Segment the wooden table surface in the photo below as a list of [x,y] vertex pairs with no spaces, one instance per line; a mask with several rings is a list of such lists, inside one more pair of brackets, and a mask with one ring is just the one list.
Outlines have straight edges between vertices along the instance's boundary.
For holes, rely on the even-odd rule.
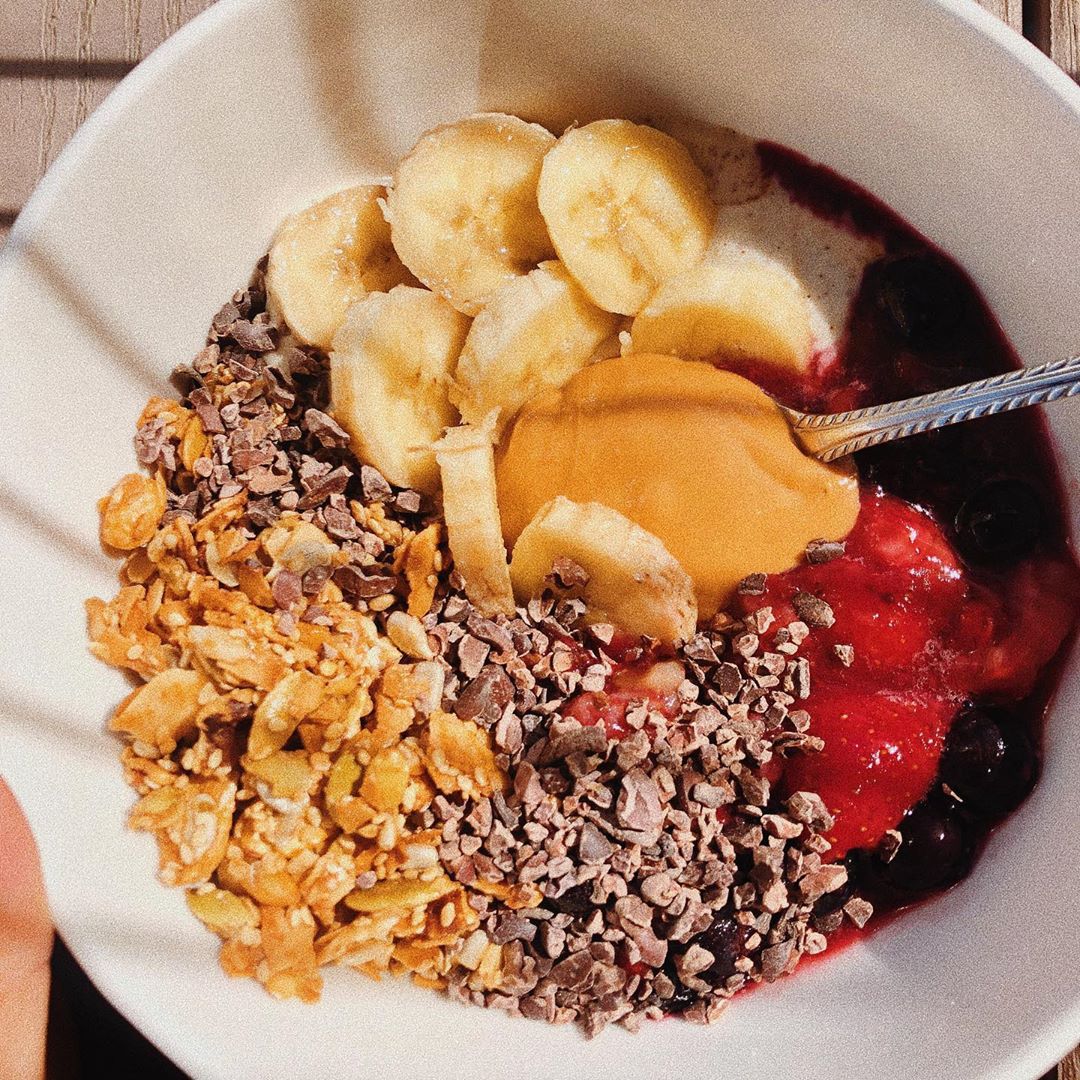
[[[132,67],[213,0],[0,0],[0,243],[40,177],[79,126]],[[1080,80],[1080,0],[978,0],[987,8],[1046,52],[1074,78]],[[69,1008],[75,1015],[75,1028],[81,1028],[79,1011],[90,1010],[96,1029],[102,1025],[101,1003],[87,1003],[90,990],[71,974],[71,962],[64,960],[57,969],[60,980],[71,984]],[[1056,1080],[1080,1080],[1080,1048],[1059,1065]],[[140,1069],[145,1078],[158,1074]]]

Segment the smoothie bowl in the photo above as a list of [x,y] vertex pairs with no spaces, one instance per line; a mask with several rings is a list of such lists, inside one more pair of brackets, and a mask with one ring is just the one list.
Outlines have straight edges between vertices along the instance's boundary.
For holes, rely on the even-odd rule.
[[[616,92],[608,68],[628,62],[648,14],[628,12],[611,28],[578,11],[486,12],[478,25],[352,19],[330,5],[227,6],[137,75],[31,207],[7,257],[5,315],[30,410],[58,426],[46,515],[17,474],[10,495],[54,580],[24,619],[35,630],[12,656],[11,774],[39,830],[62,933],[116,1003],[195,1075],[385,1070],[653,1075],[662,1065],[756,1074],[1031,1075],[1071,1043],[1067,899],[1077,874],[1070,838],[1071,640],[1080,579],[1071,549],[1071,442],[1033,414],[985,420],[825,466],[797,451],[774,402],[830,412],[953,385],[1067,351],[1067,316],[1045,315],[1073,279],[1064,196],[1050,183],[1022,214],[967,162],[944,192],[926,174],[957,171],[957,128],[979,116],[966,90],[947,108],[912,95],[906,66],[861,68],[858,26],[832,40],[819,11],[766,29],[722,7],[712,14],[723,65],[708,65],[690,46],[698,13],[676,20],[681,45]],[[910,15],[1016,74],[1011,100],[1061,122],[1043,168],[1078,144],[1062,88],[1017,44],[995,45],[977,13],[919,5]],[[191,112],[186,96],[240,33],[260,59],[257,97],[230,78],[213,95],[229,112]],[[77,657],[65,666],[65,692],[39,674],[57,635],[76,657],[77,605],[87,596],[92,652],[134,679],[127,688]],[[895,133],[887,150],[863,113],[880,79]],[[82,366],[25,365],[43,341],[80,352]],[[170,132],[133,167],[125,143],[140,124]],[[551,71],[572,69],[574,36],[605,43],[552,94]],[[1002,150],[1016,117],[992,124],[1000,161],[1031,182],[1031,163]],[[73,692],[108,714],[112,735],[71,718]],[[472,90],[446,62],[446,43],[477,60]],[[750,63],[790,45],[781,81]],[[931,1046],[914,1033],[944,1014],[950,1037]],[[152,851],[119,823],[155,837],[162,888],[151,881]],[[96,540],[123,560],[118,594]],[[258,166],[245,139],[255,129],[268,159]],[[385,47],[399,26],[408,59]],[[94,565],[68,569],[76,543]],[[117,237],[100,247],[102,214]]]

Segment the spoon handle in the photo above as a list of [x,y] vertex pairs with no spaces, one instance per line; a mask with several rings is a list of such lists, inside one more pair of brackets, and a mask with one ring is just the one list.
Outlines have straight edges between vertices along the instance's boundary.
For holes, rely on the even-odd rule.
[[997,413],[1052,401],[1080,393],[1080,355],[1014,371],[913,398],[835,414],[808,414],[782,407],[797,440],[810,455],[827,462],[870,446],[905,438],[914,434]]

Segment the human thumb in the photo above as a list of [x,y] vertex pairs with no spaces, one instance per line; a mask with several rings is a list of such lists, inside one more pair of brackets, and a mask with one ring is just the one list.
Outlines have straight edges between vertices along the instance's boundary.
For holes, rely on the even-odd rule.
[[39,1080],[44,1075],[46,1031],[50,981],[49,964],[53,935],[37,848],[24,814],[6,783],[0,777],[0,1030],[5,1034],[0,1040],[0,1076],[12,1080]]

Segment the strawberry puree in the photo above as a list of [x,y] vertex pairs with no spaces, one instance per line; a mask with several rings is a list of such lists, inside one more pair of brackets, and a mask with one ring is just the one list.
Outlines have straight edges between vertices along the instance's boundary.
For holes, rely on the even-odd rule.
[[[811,695],[805,704],[812,717],[811,732],[825,740],[824,751],[792,759],[785,772],[784,789],[818,791],[837,820],[830,837],[834,856],[840,859],[850,848],[874,845],[930,787],[952,715],[972,686],[972,655],[984,649],[992,632],[993,614],[977,597],[940,530],[930,518],[897,499],[874,491],[865,491],[859,519],[842,558],[820,565],[806,565],[771,579],[763,596],[739,598],[747,611],[768,603],[782,626],[798,617],[790,600],[800,590],[826,598],[837,616],[833,626],[816,628],[800,649],[812,667]],[[833,649],[844,644],[854,647],[850,668],[844,665]]]
[[[812,717],[811,732],[826,741],[823,752],[794,758],[786,767],[784,789],[818,791],[837,820],[830,838],[836,859],[857,847],[873,847],[928,790],[935,777],[946,734],[959,707],[970,697],[994,692],[1021,695],[1029,690],[1067,632],[1075,599],[1075,576],[1068,568],[1049,562],[1017,571],[998,593],[971,579],[932,517],[880,490],[864,490],[860,515],[842,557],[820,565],[807,564],[769,580],[764,596],[740,597],[741,608],[748,612],[768,603],[782,625],[797,617],[791,599],[799,590],[825,598],[835,611],[835,624],[815,629],[799,650],[812,665],[811,693],[805,704]],[[853,646],[854,658],[846,667],[834,650],[839,645]]]
[[634,730],[627,722],[627,711],[635,704],[645,703],[651,709],[670,719],[678,715],[681,706],[673,690],[656,688],[644,682],[644,673],[649,669],[636,666],[619,666],[605,691],[583,693],[574,698],[564,711],[565,715],[576,719],[584,725],[603,723],[609,738],[621,739],[631,734]]
[[[1037,756],[1038,722],[1048,684],[1047,671],[1073,626],[1080,606],[1080,578],[1065,532],[1054,463],[1040,417],[1028,412],[996,416],[857,454],[861,486],[859,515],[840,558],[768,576],[764,595],[737,597],[736,614],[771,605],[779,628],[798,618],[792,601],[799,591],[824,599],[834,611],[833,625],[815,627],[798,652],[811,663],[810,733],[825,740],[822,752],[792,756],[775,775],[781,796],[800,789],[819,792],[835,818],[831,856],[838,861],[855,849],[873,849],[940,785],[942,756],[959,713],[997,708],[1028,733]],[[820,411],[837,411],[919,394],[1016,367],[1017,358],[985,304],[963,272],[880,204],[836,175],[778,147],[762,146],[762,161],[794,199],[829,221],[879,240],[886,254],[865,273],[840,345],[820,354],[800,378],[747,362],[737,369],[785,404]],[[604,693],[578,695],[567,711],[585,723],[603,722],[612,738],[628,735],[627,707],[642,700],[670,716],[676,699],[649,687],[641,677],[656,657],[617,637],[605,651],[621,664]],[[977,814],[971,801],[963,812],[967,840],[973,844],[997,817]],[[920,849],[917,858],[932,861],[945,855]]]
[[[832,626],[815,628],[799,649],[812,667],[811,693],[804,704],[812,716],[811,733],[825,740],[822,752],[796,756],[785,765],[782,791],[817,791],[835,817],[832,856],[838,860],[855,848],[873,848],[927,792],[935,779],[946,736],[958,709],[973,696],[1019,698],[1029,692],[1068,631],[1077,602],[1077,575],[1066,563],[1049,559],[1026,563],[990,589],[967,571],[932,516],[877,488],[863,490],[859,517],[842,557],[820,564],[807,564],[769,579],[763,596],[739,596],[736,608],[745,614],[770,605],[781,627],[798,618],[792,599],[800,591],[826,599],[836,615]],[[585,724],[603,723],[610,737],[620,739],[633,732],[625,717],[629,707],[643,702],[671,719],[680,711],[674,686],[657,687],[651,674],[661,657],[639,649],[622,634],[606,650],[620,662],[605,691],[577,695],[565,712]],[[846,666],[836,650],[851,645],[854,655]]]

